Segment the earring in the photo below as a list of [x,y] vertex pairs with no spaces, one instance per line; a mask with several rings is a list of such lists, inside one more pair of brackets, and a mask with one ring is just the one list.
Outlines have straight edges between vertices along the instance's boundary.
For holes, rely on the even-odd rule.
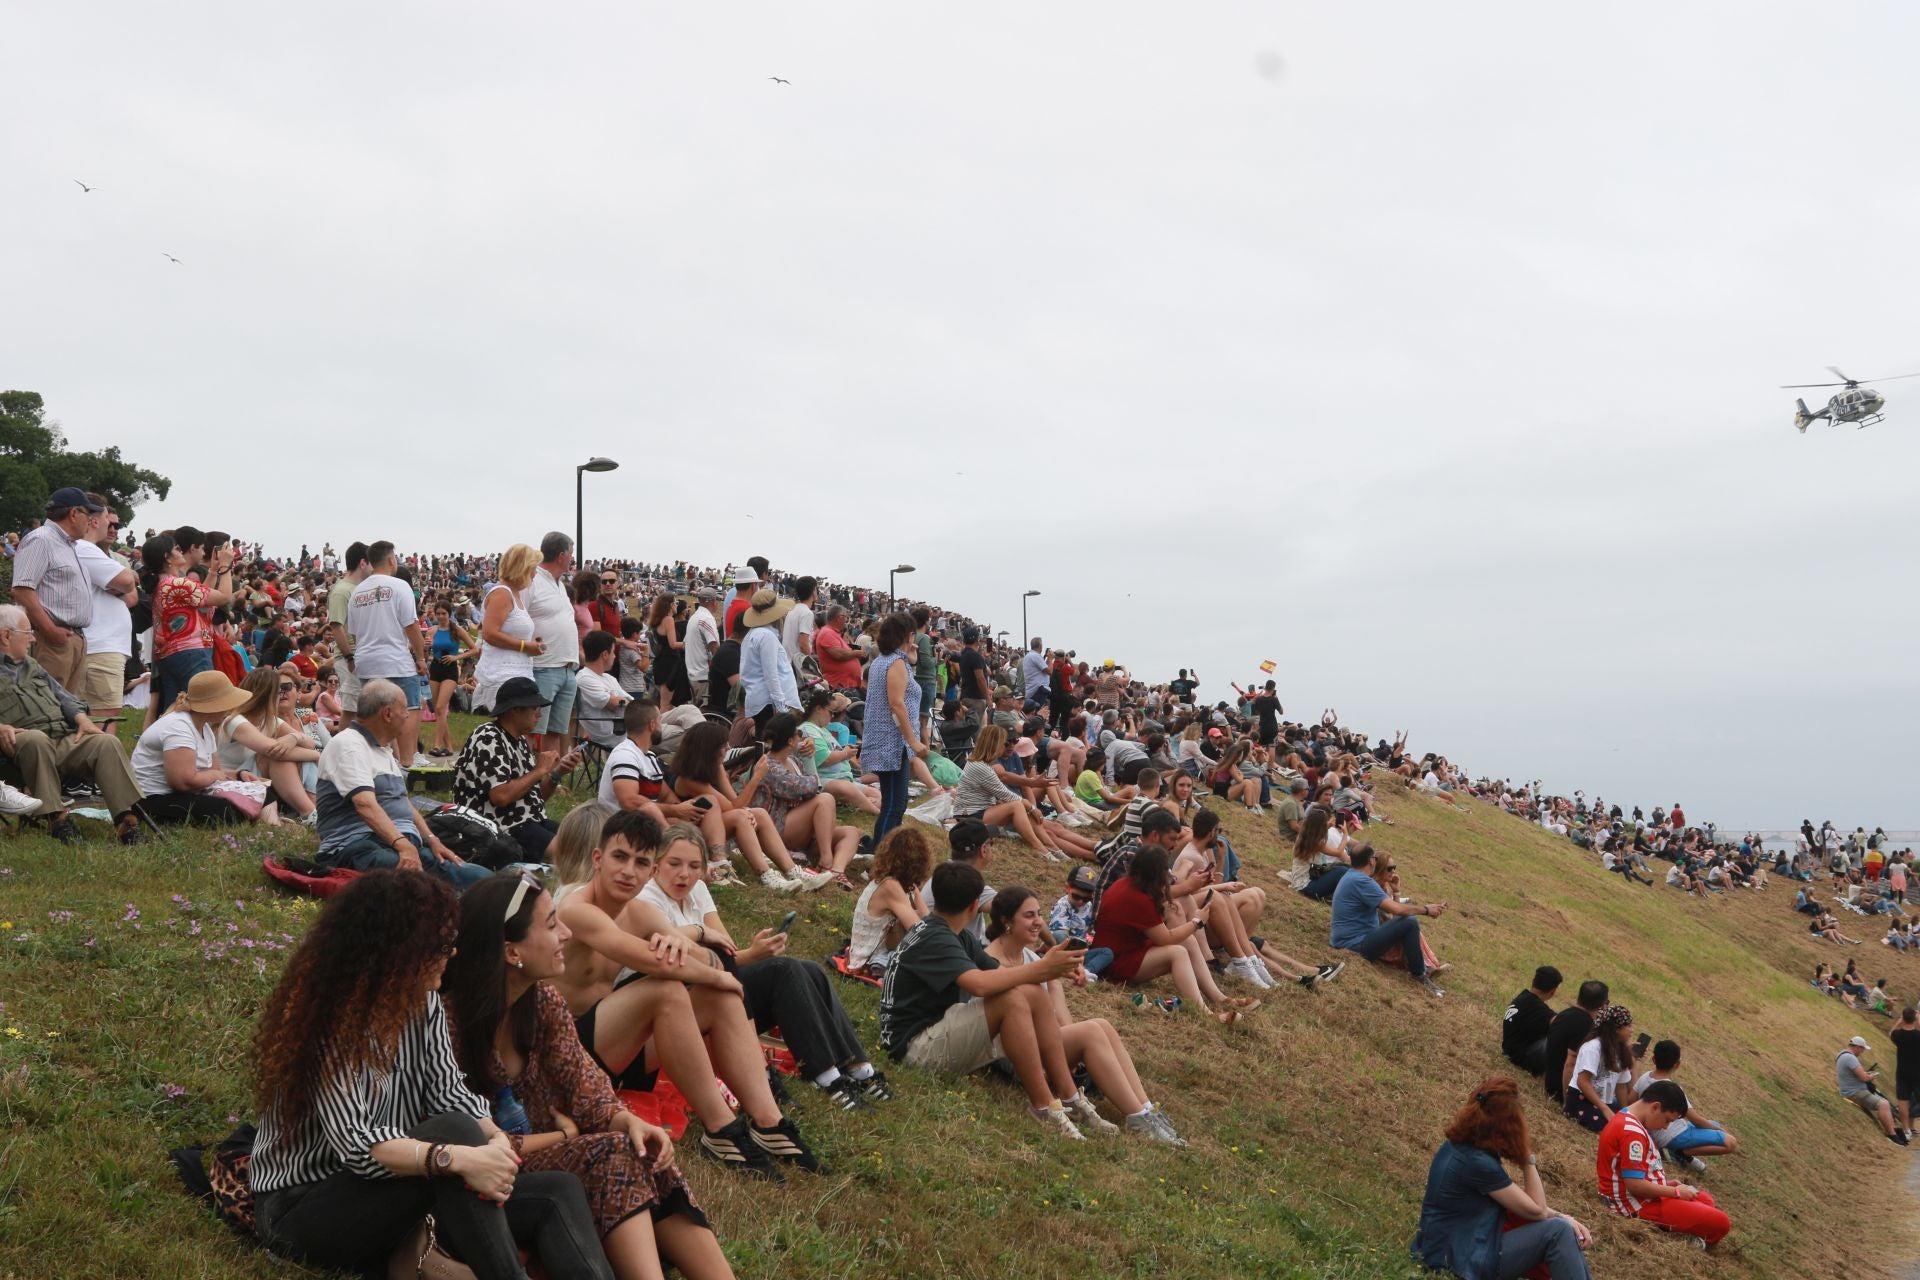
[[516,969],[524,969],[524,958],[516,958],[514,962]]

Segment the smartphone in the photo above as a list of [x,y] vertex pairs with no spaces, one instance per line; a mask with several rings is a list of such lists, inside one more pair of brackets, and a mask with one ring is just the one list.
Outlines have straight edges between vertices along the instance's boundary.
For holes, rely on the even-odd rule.
[[1632,1047],[1632,1054],[1635,1059],[1642,1058],[1651,1040],[1650,1034],[1643,1032],[1637,1038]]
[[1084,951],[1088,949],[1088,943],[1084,938],[1076,937],[1071,937],[1061,944],[1062,949],[1070,951]]
[[690,803],[695,807],[702,809],[711,809],[713,802],[711,797],[703,795],[693,799]]
[[1204,908],[1211,904],[1215,891],[1209,888],[1201,900],[1199,905]]
[[789,910],[781,921],[777,932],[784,934],[789,934],[797,918],[797,911]]

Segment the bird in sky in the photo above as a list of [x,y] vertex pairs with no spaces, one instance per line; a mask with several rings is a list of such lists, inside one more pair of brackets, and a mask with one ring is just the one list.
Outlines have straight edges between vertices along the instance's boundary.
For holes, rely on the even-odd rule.
[[181,260],[169,253],[162,251],[164,257],[165,257],[171,262],[177,265],[182,265]]
[[776,76],[770,76],[769,79],[776,83],[784,85],[790,85],[790,81]]
[[90,193],[97,188],[89,186],[77,179],[73,180],[79,185],[84,193]]

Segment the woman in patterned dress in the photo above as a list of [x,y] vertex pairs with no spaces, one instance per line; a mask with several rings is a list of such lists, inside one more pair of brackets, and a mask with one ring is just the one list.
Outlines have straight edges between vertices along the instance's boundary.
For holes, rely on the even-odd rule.
[[496,1122],[523,1157],[522,1171],[551,1170],[573,1173],[584,1187],[609,1261],[618,1280],[654,1280],[670,1265],[692,1280],[731,1280],[732,1271],[675,1161],[671,1136],[622,1107],[605,1075],[582,1048],[564,998],[546,979],[563,972],[566,932],[550,896],[531,875],[502,872],[475,886],[461,897],[458,948],[443,981],[455,1052],[468,1087],[489,1103]]

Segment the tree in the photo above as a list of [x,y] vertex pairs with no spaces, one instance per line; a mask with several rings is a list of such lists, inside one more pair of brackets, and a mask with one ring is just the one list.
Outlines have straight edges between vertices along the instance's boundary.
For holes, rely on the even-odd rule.
[[43,515],[48,494],[67,485],[105,495],[125,521],[130,521],[134,507],[150,499],[165,499],[170,489],[170,479],[124,459],[116,445],[90,452],[71,452],[57,424],[46,421],[42,396],[32,391],[0,390],[0,530],[23,530]]

